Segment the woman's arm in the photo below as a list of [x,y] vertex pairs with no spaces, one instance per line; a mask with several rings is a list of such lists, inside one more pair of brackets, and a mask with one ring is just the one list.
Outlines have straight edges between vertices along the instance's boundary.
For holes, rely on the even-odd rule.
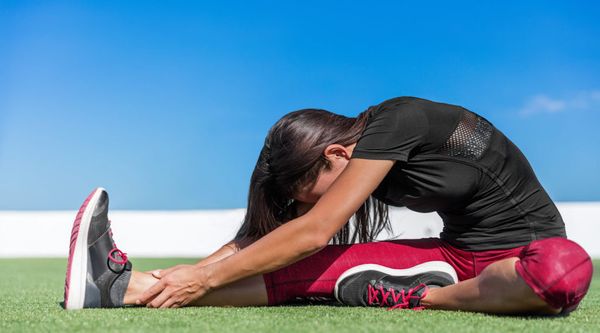
[[306,257],[322,249],[368,198],[393,166],[394,161],[386,160],[351,159],[345,170],[338,177],[308,213],[287,223],[282,225],[245,249],[227,259],[206,267],[207,281],[210,289],[219,287],[239,279],[276,270]]
[[[207,257],[200,260],[195,265],[199,267],[203,267],[221,260],[233,254],[238,252],[242,249],[253,243],[254,239],[245,238],[241,239],[235,239],[227,243]],[[149,271],[155,278],[159,278],[173,271],[191,265],[177,265],[166,269],[158,269]],[[297,217],[302,216],[312,208],[315,204],[301,202],[297,201],[296,204],[296,209]]]
[[[225,244],[219,249],[209,256],[199,261],[196,265],[200,267],[206,266],[221,260],[237,252],[253,243],[255,241],[248,238],[243,238],[245,239],[233,240]],[[301,202],[297,202],[297,211],[298,217],[303,215],[311,209],[315,204]]]
[[240,240],[233,240],[225,244],[220,248],[209,256],[200,260],[199,262],[194,265],[201,267],[206,266],[213,263],[221,260],[239,251],[253,242],[249,239],[242,239]]
[[329,241],[341,228],[367,199],[380,183],[394,164],[394,160],[371,160],[354,158],[350,160],[344,171],[337,178],[309,212],[282,225],[247,247],[224,259],[205,266],[166,276],[145,292],[140,299],[140,303],[146,303],[152,307],[165,307],[182,306],[200,297],[209,291],[240,279],[273,271],[293,263],[318,251],[327,245]]
[[162,269],[156,269],[145,272],[151,274],[154,278],[160,279],[164,276],[176,270],[192,266],[203,267],[223,259],[237,252],[242,248],[252,243],[250,242],[252,241],[244,239],[245,240],[233,240],[227,243],[222,246],[217,250],[208,256],[200,260],[194,265],[186,264],[181,264],[173,266],[168,268]]

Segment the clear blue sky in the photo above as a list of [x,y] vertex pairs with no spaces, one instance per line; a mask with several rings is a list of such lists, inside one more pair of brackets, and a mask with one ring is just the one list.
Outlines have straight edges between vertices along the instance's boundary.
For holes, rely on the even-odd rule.
[[250,176],[268,128],[287,112],[313,106],[350,116],[393,96],[410,95],[461,105],[487,117],[524,151],[545,188],[556,201],[600,200],[600,6],[597,1],[434,2],[250,1],[181,2],[65,1],[1,1],[0,6],[0,210],[76,209],[92,187],[103,186],[110,191],[113,209],[208,209],[245,207]]

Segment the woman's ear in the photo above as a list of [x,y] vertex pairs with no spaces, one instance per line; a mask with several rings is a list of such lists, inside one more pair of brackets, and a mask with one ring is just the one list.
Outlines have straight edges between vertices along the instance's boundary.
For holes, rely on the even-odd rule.
[[324,155],[328,158],[331,159],[340,158],[344,158],[348,160],[350,159],[351,153],[348,148],[344,147],[343,145],[337,144],[331,144],[326,147],[324,151]]

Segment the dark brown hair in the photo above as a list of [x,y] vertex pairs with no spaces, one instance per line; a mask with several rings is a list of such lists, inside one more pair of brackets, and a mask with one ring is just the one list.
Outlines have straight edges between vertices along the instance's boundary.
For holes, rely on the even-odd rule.
[[[290,112],[277,121],[269,130],[250,180],[247,210],[242,224],[236,236],[236,240],[247,239],[256,240],[282,224],[298,216],[294,196],[301,188],[314,184],[321,170],[330,170],[330,163],[324,154],[325,147],[332,144],[349,145],[358,141],[373,110],[369,108],[354,118],[336,114],[322,109],[306,109]],[[372,241],[382,230],[391,230],[387,205],[370,196],[357,211],[354,215],[354,222],[352,228],[348,222],[333,238],[333,244],[342,244]]]

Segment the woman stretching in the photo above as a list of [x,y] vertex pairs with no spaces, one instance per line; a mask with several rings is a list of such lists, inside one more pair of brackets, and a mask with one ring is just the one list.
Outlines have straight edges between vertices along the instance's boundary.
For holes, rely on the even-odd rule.
[[[591,259],[580,246],[566,238],[565,227],[559,211],[539,182],[524,155],[505,135],[484,118],[462,107],[413,97],[397,97],[372,107],[352,118],[317,109],[298,110],[285,115],[270,129],[251,177],[246,215],[236,237],[213,254],[194,265],[181,265],[148,273],[133,271],[127,256],[114,245],[108,217],[108,196],[102,188],[94,190],[81,207],[73,226],[65,287],[64,307],[68,309],[141,305],[154,308],[209,305],[224,306],[277,305],[298,299],[333,298],[348,305],[459,310],[498,313],[565,314],[575,309],[588,290],[592,274]],[[443,220],[444,228],[439,238],[407,240],[373,241],[379,233],[389,227],[388,205],[405,207],[418,212],[437,212]]]

